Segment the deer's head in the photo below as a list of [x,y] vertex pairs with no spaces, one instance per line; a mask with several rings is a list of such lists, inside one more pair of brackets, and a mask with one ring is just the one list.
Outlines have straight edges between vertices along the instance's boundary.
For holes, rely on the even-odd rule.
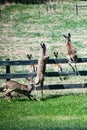
[[35,82],[33,78],[33,77],[29,78],[26,78],[26,79],[28,82],[28,87],[34,89],[35,87]]
[[68,35],[69,36],[63,35],[66,40],[66,42],[71,42],[71,34],[69,32]]
[[30,61],[32,57],[32,54],[27,54],[27,57]]
[[42,47],[45,51],[46,49],[46,45],[43,43],[39,45],[41,45],[41,49]]
[[58,52],[54,52],[53,55],[54,53],[55,58],[58,58]]

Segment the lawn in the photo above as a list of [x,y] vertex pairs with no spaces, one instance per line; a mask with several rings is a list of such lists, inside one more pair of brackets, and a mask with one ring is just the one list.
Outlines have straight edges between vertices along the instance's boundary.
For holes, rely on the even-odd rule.
[[26,98],[18,99],[14,99],[10,102],[4,99],[0,99],[0,130],[39,130],[75,130],[73,129],[80,130],[86,130],[87,128],[87,95],[85,94],[81,94],[77,95],[69,95],[54,97],[56,96],[52,97],[50,96],[46,98],[42,101],[30,101]]

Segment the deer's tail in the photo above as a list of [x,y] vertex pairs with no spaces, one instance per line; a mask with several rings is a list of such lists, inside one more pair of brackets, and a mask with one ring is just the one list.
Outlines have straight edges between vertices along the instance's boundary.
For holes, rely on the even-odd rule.
[[6,89],[6,85],[7,84],[3,83],[0,88],[0,91],[4,92],[8,89]]

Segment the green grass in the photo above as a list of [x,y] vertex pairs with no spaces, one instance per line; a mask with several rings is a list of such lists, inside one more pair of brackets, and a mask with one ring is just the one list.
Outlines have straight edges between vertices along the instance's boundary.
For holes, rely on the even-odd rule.
[[46,99],[42,101],[28,101],[28,99],[27,98],[17,99],[12,100],[10,103],[6,100],[4,99],[0,99],[0,130],[25,130],[23,129],[36,130],[57,130],[57,129],[62,130],[75,130],[73,129],[80,130],[86,130],[87,128],[87,95],[82,95],[70,95],[55,97],[55,95],[53,99],[53,97],[46,97]]

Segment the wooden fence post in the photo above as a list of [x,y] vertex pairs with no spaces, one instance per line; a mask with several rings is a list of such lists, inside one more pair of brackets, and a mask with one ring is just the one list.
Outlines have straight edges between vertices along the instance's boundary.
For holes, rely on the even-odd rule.
[[78,5],[76,3],[76,15],[78,15]]
[[40,0],[38,0],[38,12],[40,18]]
[[[9,73],[10,73],[10,65],[7,65],[6,68],[6,74]],[[6,81],[9,81],[11,79],[7,78],[6,77]],[[6,59],[6,61],[10,61],[10,59]]]

